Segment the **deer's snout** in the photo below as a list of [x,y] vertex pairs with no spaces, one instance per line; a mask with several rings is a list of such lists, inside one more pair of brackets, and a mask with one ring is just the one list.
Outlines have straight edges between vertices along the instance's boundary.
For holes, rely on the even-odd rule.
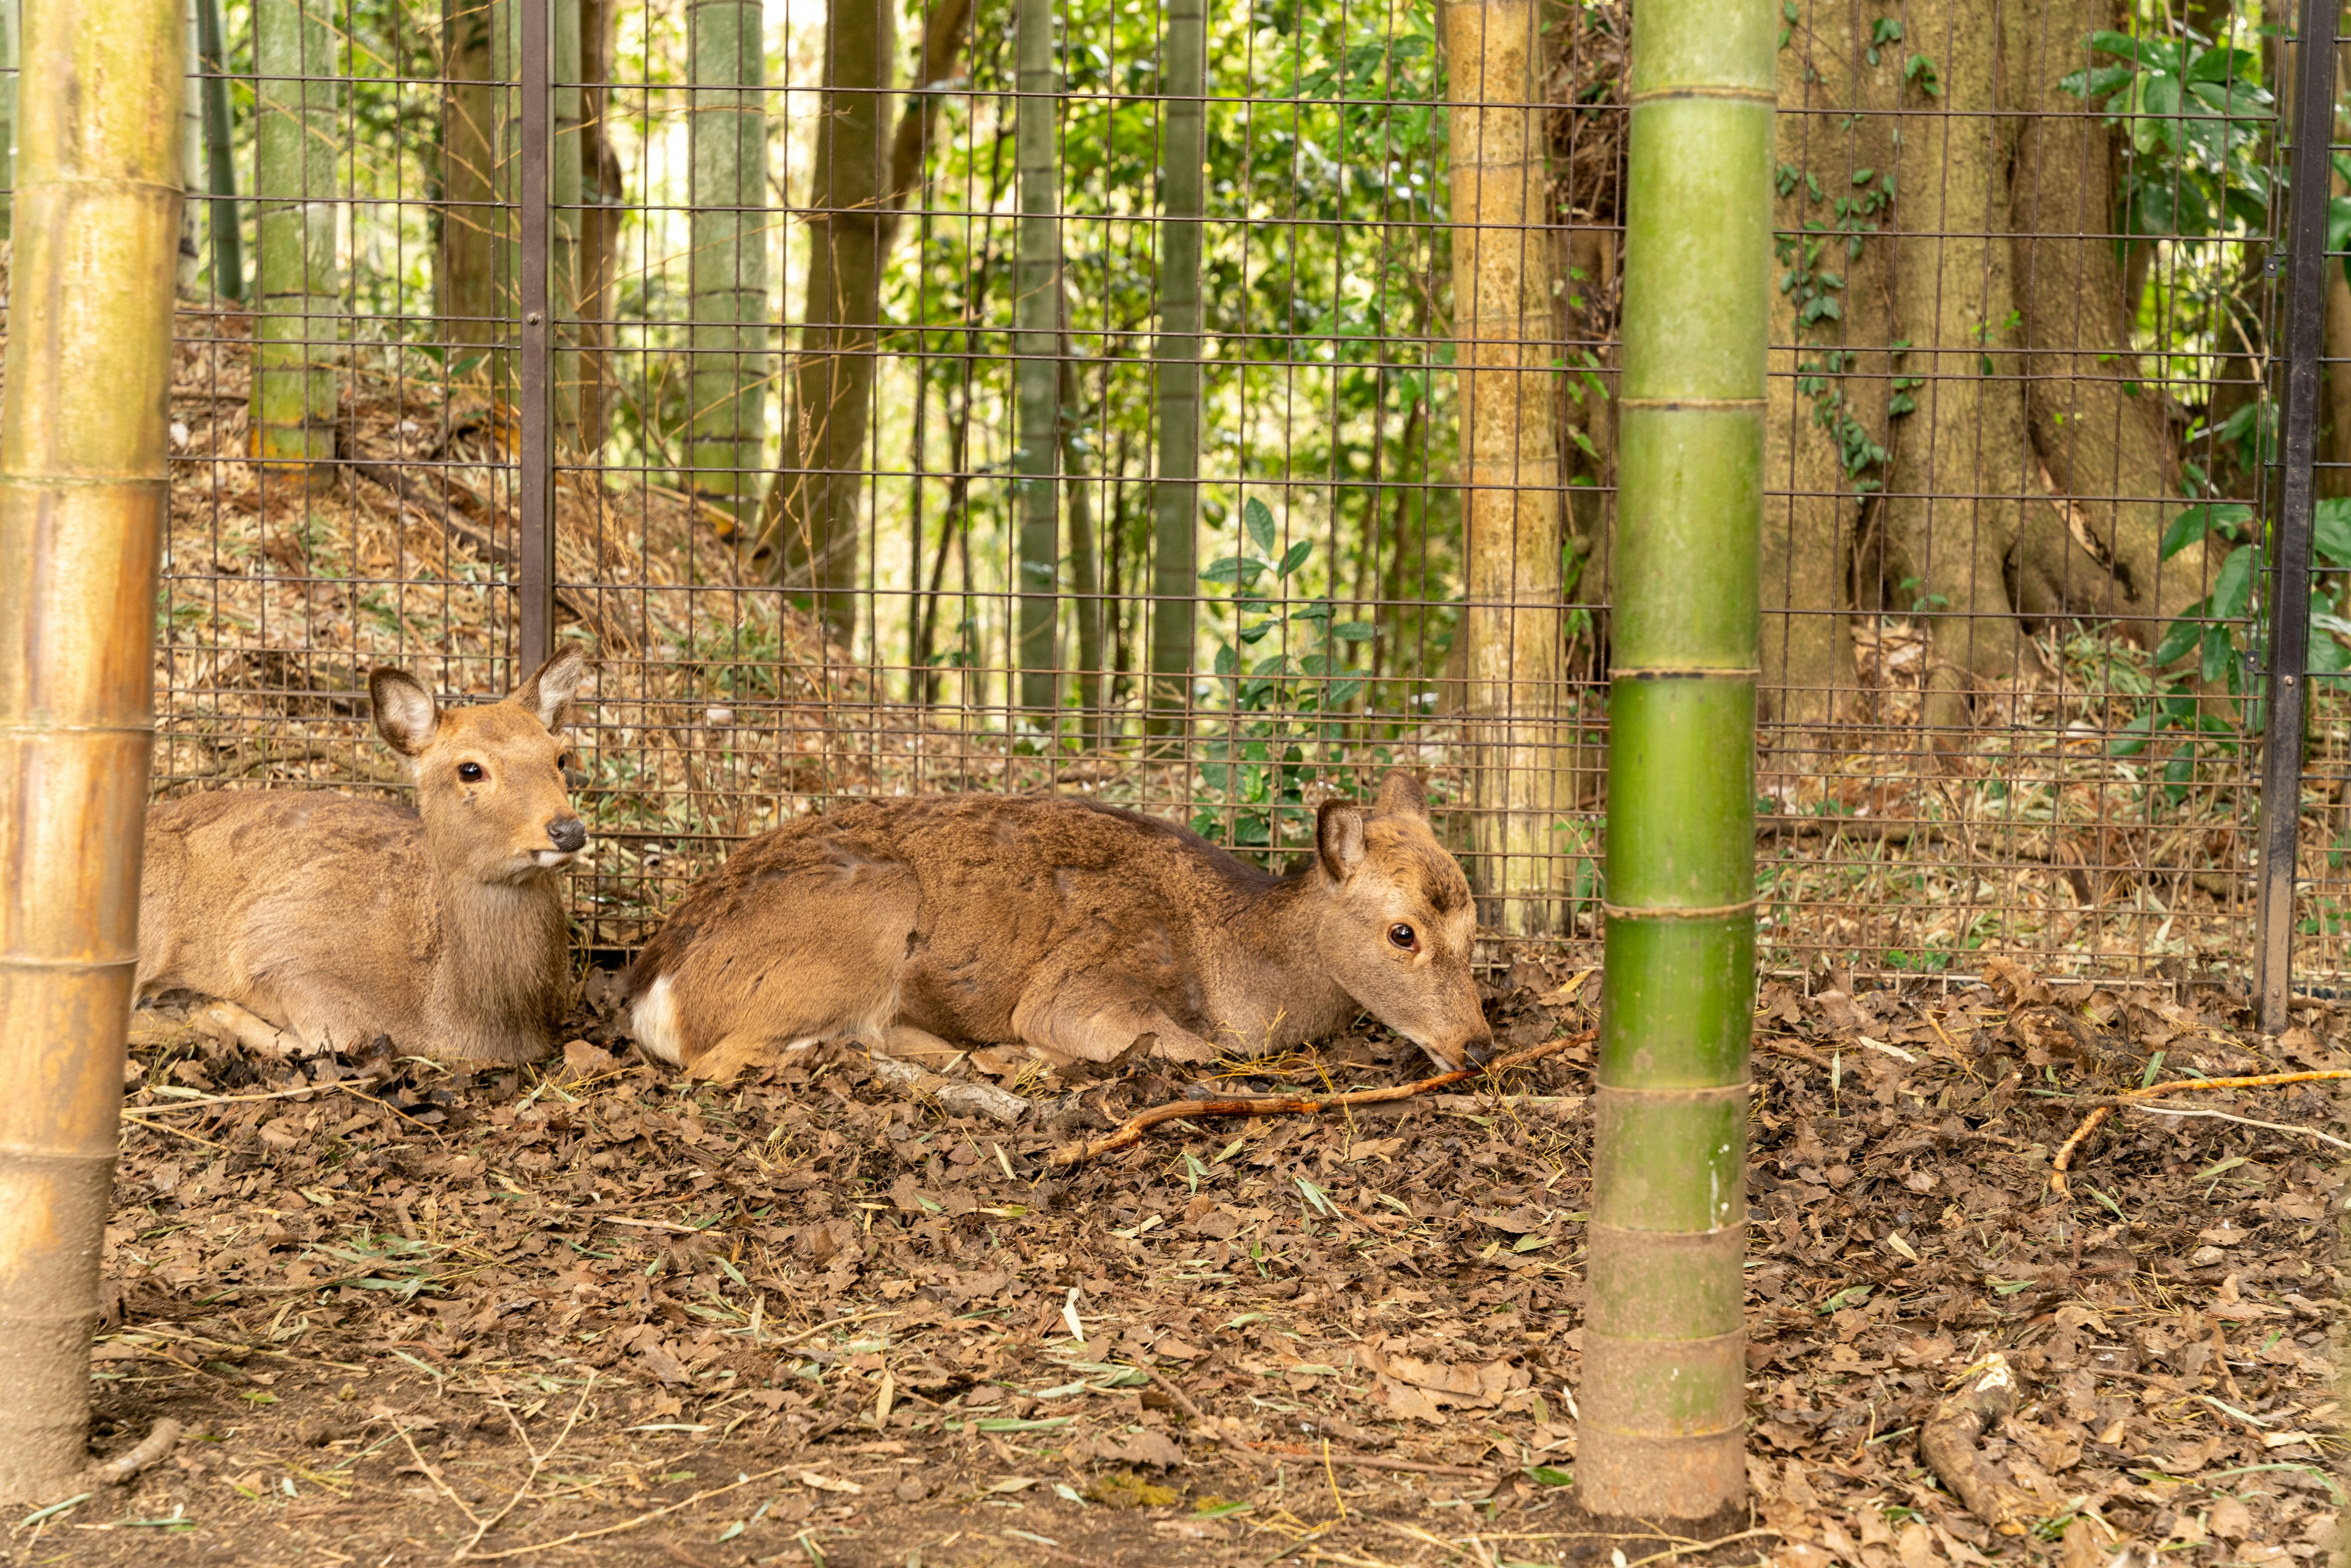
[[577,817],[567,817],[550,822],[547,830],[549,838],[557,850],[569,853],[578,852],[584,848],[588,836],[584,822]]

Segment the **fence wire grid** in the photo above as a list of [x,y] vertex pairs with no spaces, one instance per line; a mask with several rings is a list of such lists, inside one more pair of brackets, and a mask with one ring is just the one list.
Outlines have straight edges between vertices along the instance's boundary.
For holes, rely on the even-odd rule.
[[[1617,306],[1625,259],[1629,7],[1616,0],[1259,0],[1246,7],[1051,0],[193,0],[169,550],[158,613],[156,789],[398,785],[365,724],[365,671],[398,663],[449,695],[497,695],[559,641],[593,645],[573,783],[597,844],[571,894],[587,946],[608,960],[640,946],[688,883],[747,837],[845,796],[1051,788],[1137,807],[1277,866],[1305,848],[1323,794],[1369,795],[1389,766],[1422,774],[1499,952],[1596,955],[1601,916]],[[2259,835],[2285,826],[2294,965],[2324,986],[2351,973],[2351,261],[2335,8],[2057,0],[1787,0],[1779,34],[1776,217],[1758,813],[1768,964],[1970,976],[2003,955],[2048,971],[2167,981],[2247,975],[2258,941]],[[2262,812],[2265,732],[2307,719],[2294,811]],[[2294,134],[2297,79],[2325,96]],[[2295,75],[2311,28],[2325,58]]]

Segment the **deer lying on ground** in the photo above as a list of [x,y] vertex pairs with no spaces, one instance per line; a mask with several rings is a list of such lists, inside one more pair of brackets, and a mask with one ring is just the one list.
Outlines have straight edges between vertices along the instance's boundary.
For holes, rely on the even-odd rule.
[[1332,1032],[1365,1009],[1449,1069],[1481,1058],[1490,1040],[1469,966],[1475,907],[1461,869],[1434,837],[1419,782],[1393,772],[1369,811],[1343,800],[1321,806],[1312,861],[1287,877],[1255,869],[1192,832],[1149,817],[1069,797],[962,795],[853,802],[760,836],[692,889],[630,970],[626,990],[635,1039],[652,1053],[705,1077],[726,1078],[797,1047],[842,1038],[900,1055],[942,1050],[942,1042],[1027,1042],[1050,1060],[1114,1061],[1138,1045],[1182,1063],[1280,1050]]
[[588,836],[566,793],[560,729],[589,664],[578,648],[561,650],[504,701],[443,710],[424,686],[397,669],[377,668],[369,678],[375,726],[416,788],[417,808],[318,791],[225,791],[166,800],[149,811],[140,916],[139,989],[188,988],[229,1004],[208,1009],[217,1023],[257,1049],[359,1049],[386,1035],[399,1052],[517,1062],[544,1054],[569,977],[567,925],[556,874],[580,855]]

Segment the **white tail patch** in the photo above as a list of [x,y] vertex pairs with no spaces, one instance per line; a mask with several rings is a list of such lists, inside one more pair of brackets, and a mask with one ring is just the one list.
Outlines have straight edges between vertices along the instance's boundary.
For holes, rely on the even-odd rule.
[[645,994],[632,1004],[631,1016],[632,1036],[645,1051],[674,1066],[683,1064],[683,1040],[671,977],[665,974],[658,977]]

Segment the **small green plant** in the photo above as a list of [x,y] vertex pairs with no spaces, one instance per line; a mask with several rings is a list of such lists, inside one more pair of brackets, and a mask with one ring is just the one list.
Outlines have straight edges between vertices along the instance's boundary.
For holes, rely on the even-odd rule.
[[2273,97],[2261,84],[2261,61],[2253,52],[2210,41],[2185,29],[2179,37],[2138,37],[2101,29],[2084,40],[2090,50],[2116,61],[2071,73],[2060,80],[2060,89],[2090,102],[2109,99],[2108,124],[2124,128],[2129,141],[2122,189],[2122,230],[2117,246],[2135,236],[2199,236],[2222,233],[2231,218],[2259,233],[2266,224],[2273,183],[2260,141],[2274,122]]
[[[1369,673],[1351,665],[1350,650],[1375,635],[1371,622],[1336,620],[1332,601],[1322,596],[1288,612],[1285,587],[1311,557],[1312,541],[1298,540],[1276,556],[1277,528],[1270,509],[1253,497],[1241,508],[1246,540],[1239,553],[1214,560],[1199,574],[1202,582],[1230,588],[1236,631],[1217,654],[1213,671],[1223,688],[1226,727],[1205,742],[1204,782],[1226,802],[1196,814],[1194,831],[1240,848],[1270,853],[1311,844],[1314,812],[1306,800],[1308,787],[1322,784],[1360,797],[1364,779],[1387,759],[1384,748],[1343,747],[1346,725],[1337,716],[1365,690]],[[1289,648],[1254,658],[1244,653],[1279,632]]]

